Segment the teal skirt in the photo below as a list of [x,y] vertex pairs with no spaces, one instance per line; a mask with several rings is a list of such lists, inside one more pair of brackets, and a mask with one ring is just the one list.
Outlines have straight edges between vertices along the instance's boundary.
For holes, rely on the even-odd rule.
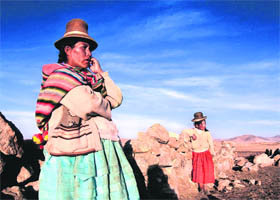
[[125,156],[125,155],[119,142],[114,142],[110,140],[106,140],[102,139],[103,150],[84,155],[74,156],[53,156],[44,151],[45,157],[45,161],[41,169],[39,180],[39,199],[42,200],[109,200],[115,200],[140,199],[135,178],[131,167]]

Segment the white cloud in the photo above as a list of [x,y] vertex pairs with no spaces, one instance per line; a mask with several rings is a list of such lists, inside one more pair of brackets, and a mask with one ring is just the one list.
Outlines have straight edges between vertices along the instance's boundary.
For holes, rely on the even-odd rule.
[[221,85],[222,81],[222,78],[220,77],[204,77],[200,76],[202,77],[195,77],[177,78],[171,79],[164,81],[163,80],[163,84],[165,84],[169,86],[180,86],[178,87],[190,86],[194,87],[201,86],[213,88],[215,88]]
[[196,95],[188,95],[184,93],[175,91],[173,90],[163,89],[159,89],[159,91],[163,94],[168,96],[169,97],[173,98],[180,99],[190,102],[199,103],[203,103],[208,101],[205,99],[200,98],[195,96]]
[[116,114],[112,117],[115,122],[119,130],[119,134],[121,138],[136,138],[138,132],[146,132],[147,129],[151,126],[156,123],[160,124],[167,129],[167,131],[178,133],[180,133],[185,127],[186,126],[175,121],[162,119],[160,117],[154,118],[147,116],[143,115],[125,114]]
[[35,112],[27,111],[4,110],[2,113],[5,117],[5,118],[13,123],[20,131],[23,135],[25,140],[26,139],[31,139],[33,135],[39,132],[39,130],[36,125],[35,118]]
[[261,125],[270,126],[275,126],[280,127],[280,120],[257,120],[253,121],[248,121],[249,124],[259,125],[263,126]]
[[19,80],[18,81],[22,84],[28,86],[35,86],[33,85],[38,86],[39,85],[37,80],[23,79]]
[[262,61],[247,63],[243,64],[239,66],[238,67],[242,69],[252,70],[256,70],[271,69],[277,69],[279,68],[279,64],[280,64],[279,60],[265,60],[267,61]]

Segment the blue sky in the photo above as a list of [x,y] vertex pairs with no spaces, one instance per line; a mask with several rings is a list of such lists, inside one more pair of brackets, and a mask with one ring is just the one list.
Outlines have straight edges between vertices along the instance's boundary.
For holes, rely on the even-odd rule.
[[26,139],[38,132],[35,123],[34,112],[41,81],[41,68],[43,64],[56,62],[58,53],[53,43],[64,35],[66,23],[73,18],[82,18],[88,23],[90,35],[98,42],[99,47],[92,53],[100,62],[104,70],[109,71],[111,76],[123,91],[123,104],[113,112],[113,119],[118,125],[121,137],[134,138],[138,132],[145,131],[155,123],[160,123],[169,131],[180,133],[183,129],[192,127],[193,112],[201,111],[208,117],[207,126],[214,138],[229,138],[245,134],[270,137],[280,134],[280,78],[279,1],[132,1],[5,1],[1,2],[1,59],[0,82],[0,111],[20,129]]

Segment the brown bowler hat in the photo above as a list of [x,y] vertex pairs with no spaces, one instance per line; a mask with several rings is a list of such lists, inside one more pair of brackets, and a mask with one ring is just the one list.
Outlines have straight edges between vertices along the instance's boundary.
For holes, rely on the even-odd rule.
[[83,41],[88,42],[90,46],[90,50],[92,51],[96,49],[98,45],[96,41],[88,35],[88,24],[84,21],[81,19],[71,19],[66,25],[66,31],[62,38],[56,41],[54,44],[57,49],[61,49],[62,46],[70,40],[74,38],[77,38],[82,40]]
[[194,114],[194,119],[192,119],[192,122],[197,122],[207,119],[207,116],[203,116],[203,113],[201,112],[197,112],[195,113]]

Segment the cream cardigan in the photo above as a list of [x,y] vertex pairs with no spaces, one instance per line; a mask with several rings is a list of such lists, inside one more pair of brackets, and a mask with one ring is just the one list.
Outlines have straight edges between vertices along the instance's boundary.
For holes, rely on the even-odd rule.
[[[191,141],[192,146],[192,150],[195,152],[203,152],[209,150],[212,155],[215,155],[213,140],[211,135],[209,131],[202,131],[195,128],[191,128],[193,129],[184,129],[181,133],[182,136],[180,137],[183,137],[185,142],[190,141]],[[191,135],[192,136],[195,134],[197,136],[196,140],[191,139]]]
[[119,140],[117,128],[111,119],[111,109],[118,107],[122,102],[122,94],[120,89],[112,80],[109,76],[107,71],[101,74],[104,79],[105,89],[106,87],[107,95],[104,99],[101,94],[92,90],[89,86],[85,85],[78,86],[69,91],[60,102],[62,105],[51,113],[52,115],[49,121],[49,140],[46,145],[47,151],[53,155],[76,155],[88,153],[93,151],[97,151],[102,149],[100,138],[108,139],[116,141]]

